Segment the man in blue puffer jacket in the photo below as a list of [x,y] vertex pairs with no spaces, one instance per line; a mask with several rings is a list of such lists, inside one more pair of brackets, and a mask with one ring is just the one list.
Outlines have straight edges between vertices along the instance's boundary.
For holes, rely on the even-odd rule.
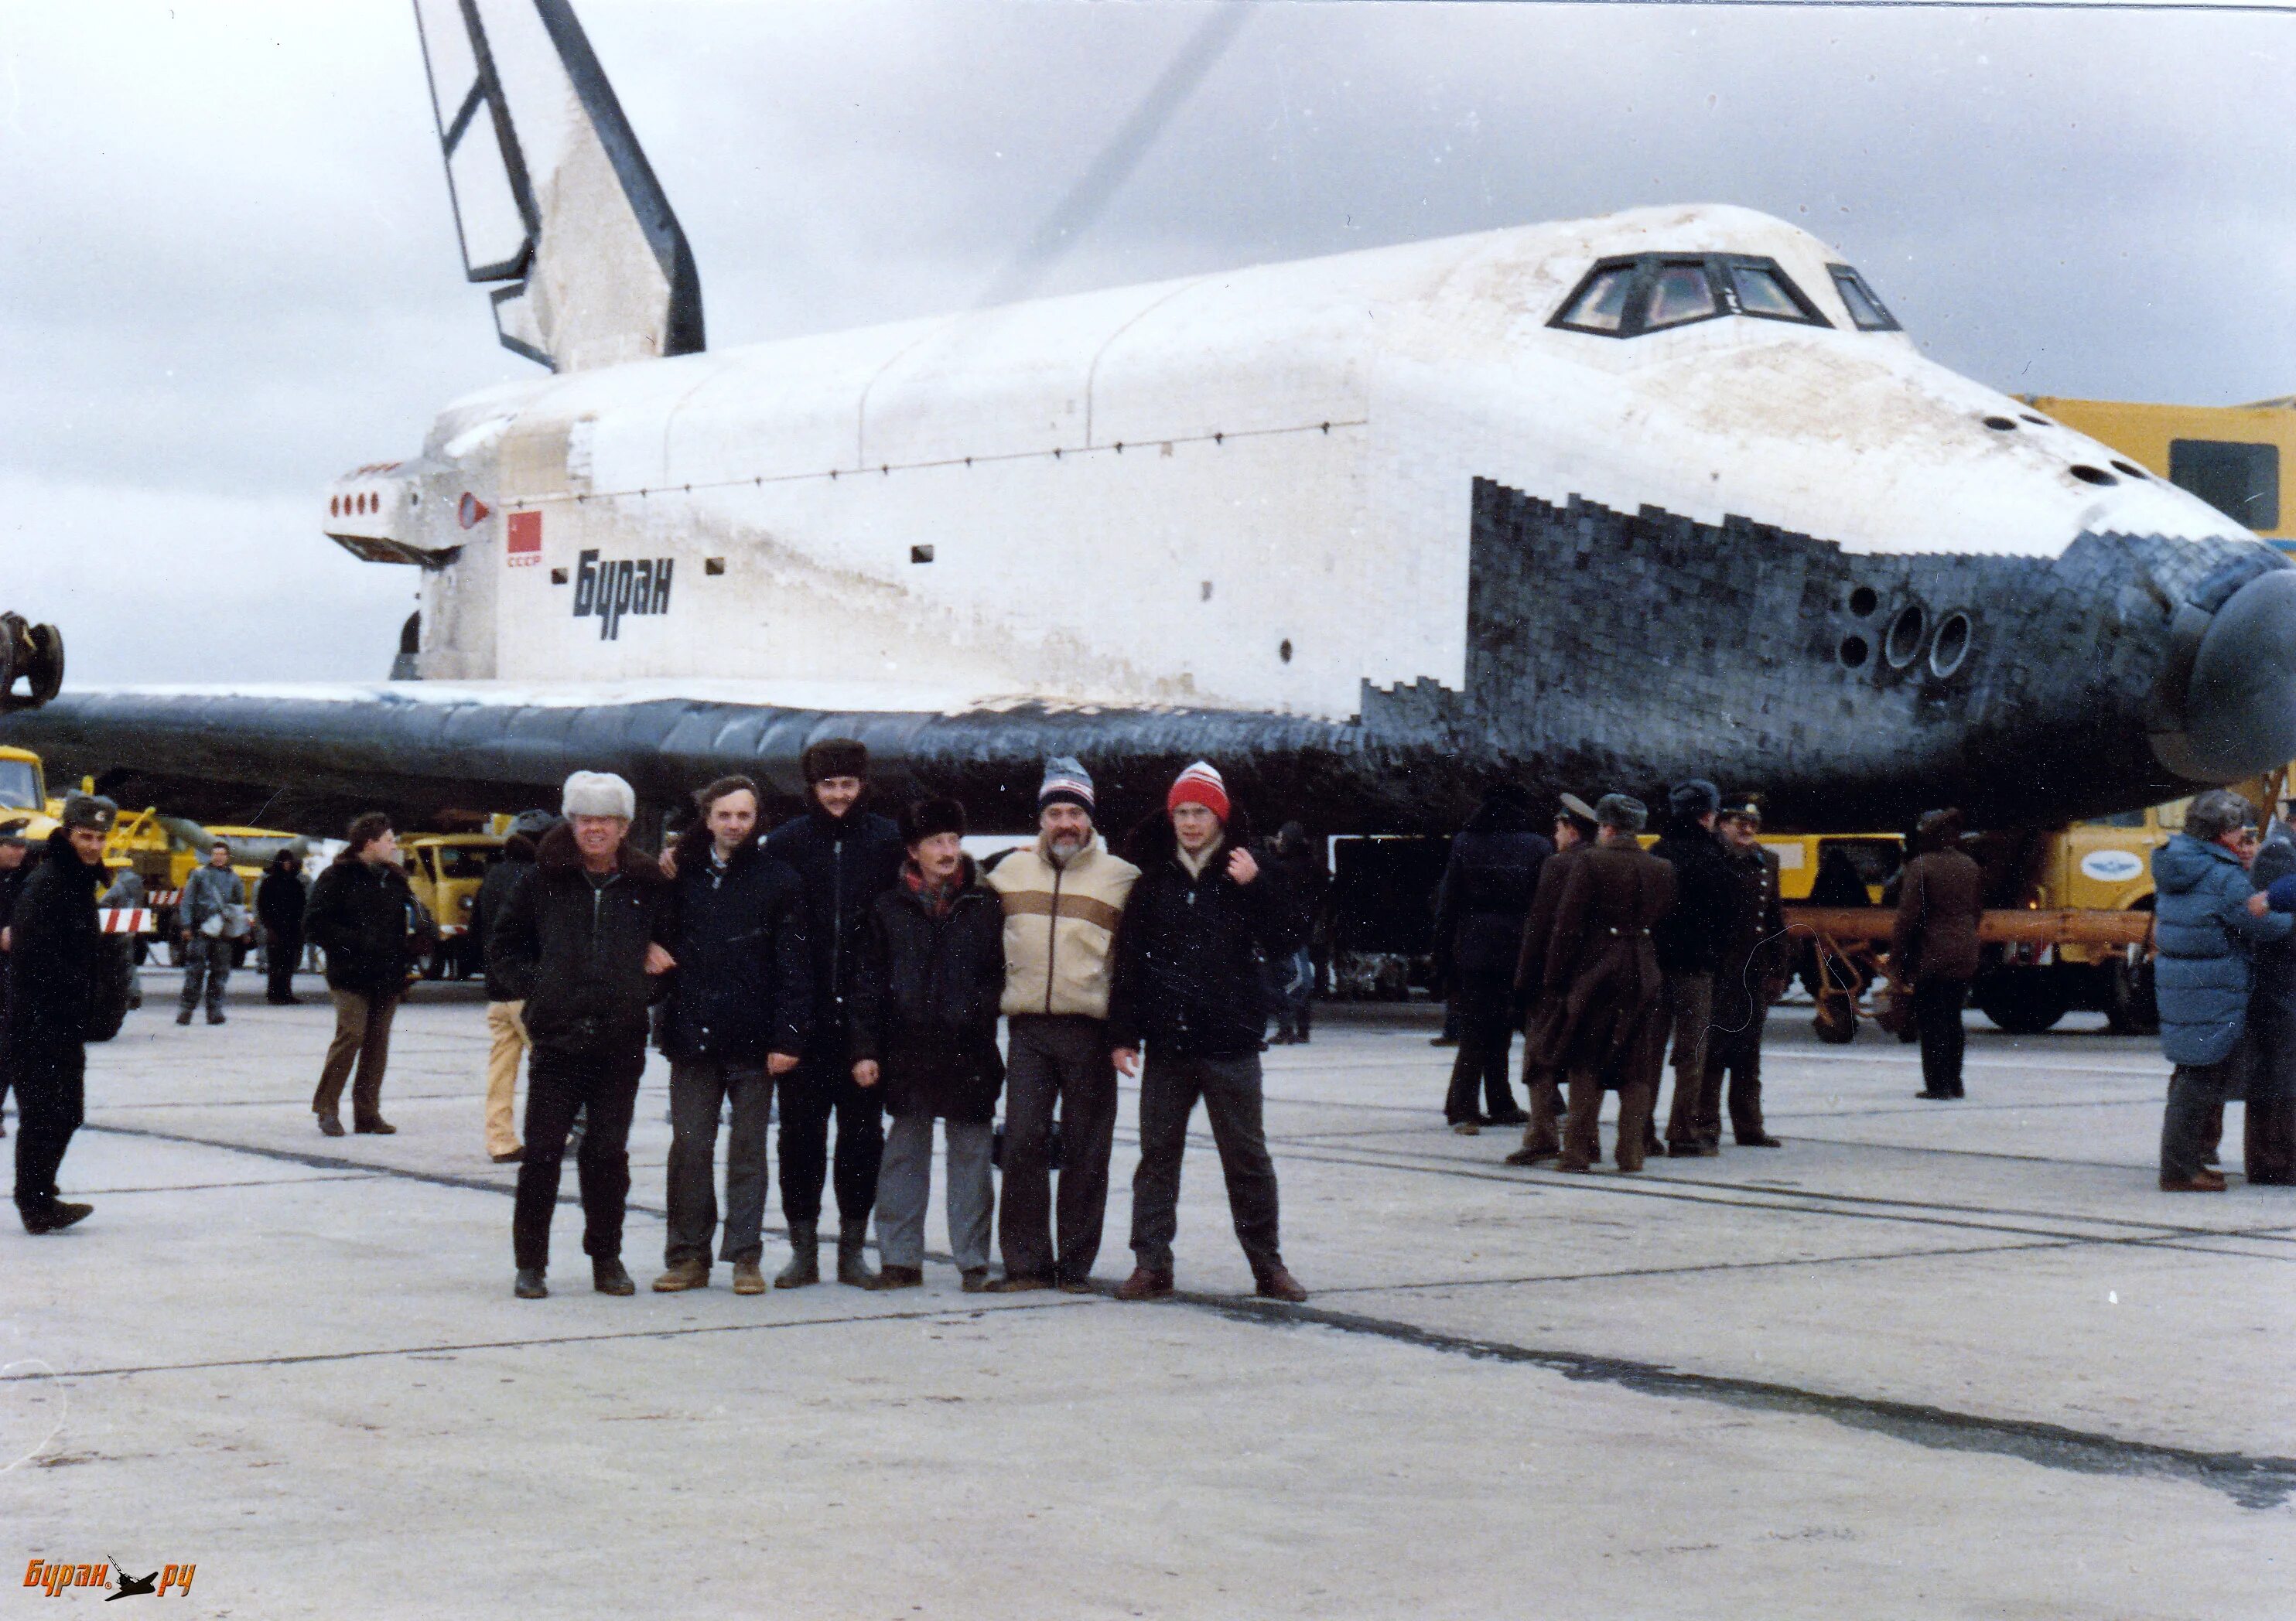
[[2196,797],[2187,809],[2184,831],[2152,856],[2156,889],[2157,990],[2164,1053],[2175,1065],[2164,1112],[2159,1185],[2167,1191],[2222,1191],[2223,1175],[2203,1164],[2210,1127],[2232,1085],[2252,1062],[2253,1043],[2247,1019],[2255,944],[2288,938],[2296,919],[2278,913],[2257,917],[2249,905],[2252,888],[2246,869],[2257,833],[2255,808],[2238,795],[2217,789]]

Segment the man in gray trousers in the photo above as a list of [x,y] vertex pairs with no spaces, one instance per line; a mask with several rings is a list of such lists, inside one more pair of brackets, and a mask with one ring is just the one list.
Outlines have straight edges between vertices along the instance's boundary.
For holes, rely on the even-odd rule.
[[184,970],[176,1024],[189,1025],[204,995],[207,1022],[214,1026],[226,1022],[222,1002],[234,963],[235,943],[249,932],[248,898],[244,880],[232,868],[230,845],[218,838],[209,847],[207,864],[194,870],[185,883],[176,910],[178,941]]

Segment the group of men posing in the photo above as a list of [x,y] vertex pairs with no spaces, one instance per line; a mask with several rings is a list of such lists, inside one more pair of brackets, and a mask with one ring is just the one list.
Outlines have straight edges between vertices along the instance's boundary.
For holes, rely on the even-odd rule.
[[[1761,806],[1751,795],[1725,799],[1710,782],[1691,779],[1669,791],[1667,825],[1647,852],[1640,843],[1649,813],[1634,797],[1611,793],[1594,805],[1564,794],[1551,840],[1531,830],[1527,800],[1508,786],[1494,790],[1452,847],[1437,905],[1439,964],[1460,1011],[1459,1047],[1444,1109],[1454,1130],[1472,1135],[1488,1124],[1522,1125],[1523,1141],[1506,1162],[1523,1166],[1554,1158],[1561,1171],[1588,1171],[1599,1157],[1595,1129],[1604,1092],[1620,1095],[1617,1167],[1636,1172],[1648,1154],[1707,1158],[1719,1153],[1726,1081],[1730,1124],[1740,1147],[1777,1147],[1761,1115],[1760,1052],[1768,1008],[1785,989],[1792,956],[1782,910],[1778,857],[1760,845]],[[1925,1098],[1961,1096],[1961,1013],[1977,962],[1978,867],[1958,849],[1960,817],[1948,810],[1924,816],[1903,880],[1892,960],[1923,1040]],[[1523,1029],[1528,1112],[1515,1107],[1506,1071],[1513,1031]],[[1675,1082],[1662,1142],[1653,1119],[1669,1045]]]
[[[945,1134],[945,1199],[953,1252],[964,1290],[1086,1289],[1101,1241],[1120,1072],[1140,1075],[1142,1158],[1134,1180],[1133,1273],[1115,1292],[1128,1301],[1170,1294],[1179,1180],[1188,1122],[1200,1099],[1209,1112],[1241,1241],[1263,1296],[1304,1300],[1279,1251],[1276,1180],[1262,1129],[1259,1058],[1267,1013],[1261,964],[1295,951],[1303,924],[1280,878],[1263,871],[1218,771],[1201,761],[1181,774],[1124,860],[1095,831],[1094,782],[1077,760],[1050,761],[1038,793],[1039,837],[982,871],[964,850],[964,808],[945,798],[910,804],[896,823],[865,807],[866,750],[834,739],[806,750],[807,811],[761,838],[755,783],[729,776],[700,790],[697,822],[659,859],[627,842],[636,797],[620,777],[578,772],[566,782],[561,820],[531,840],[531,861],[506,863],[480,897],[496,1047],[489,1083],[489,1150],[519,1167],[512,1232],[518,1298],[543,1298],[562,1163],[581,1116],[576,1160],[594,1287],[607,1295],[636,1292],[621,1258],[629,1128],[651,1029],[671,1064],[664,1293],[707,1286],[715,1257],[731,1264],[735,1293],[761,1293],[769,1118],[779,1098],[779,1163],[792,1255],[771,1284],[790,1289],[818,1282],[819,1221],[833,1122],[838,1281],[881,1290],[921,1285],[934,1122]],[[1004,1099],[1002,1277],[991,1279],[993,1124]],[[521,1048],[529,1075],[522,1142],[510,1132],[510,1095]],[[726,1208],[719,1212],[715,1163],[721,1119],[726,1121]],[[869,1268],[864,1243],[874,1210],[881,1265]]]

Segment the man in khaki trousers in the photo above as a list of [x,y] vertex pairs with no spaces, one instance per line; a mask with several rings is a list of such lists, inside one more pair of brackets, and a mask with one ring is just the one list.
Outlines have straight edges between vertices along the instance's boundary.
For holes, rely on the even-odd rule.
[[[489,1043],[486,1075],[485,1135],[487,1150],[495,1164],[517,1163],[524,1158],[516,1125],[515,1095],[520,1066],[530,1045],[523,1019],[523,1001],[513,996],[491,961],[486,966],[488,1001],[487,1017]],[[512,821],[501,859],[488,870],[474,904],[472,937],[484,943],[493,921],[514,888],[532,877],[539,839],[556,821],[545,811],[528,811]]]
[[353,820],[347,833],[347,846],[315,882],[307,913],[308,937],[325,952],[327,981],[336,1013],[336,1028],[311,1105],[323,1134],[343,1135],[339,1112],[344,1085],[357,1070],[352,1086],[353,1131],[388,1135],[396,1130],[379,1112],[391,1021],[425,943],[436,940],[435,926],[416,900],[398,861],[396,837],[386,815],[370,812]]

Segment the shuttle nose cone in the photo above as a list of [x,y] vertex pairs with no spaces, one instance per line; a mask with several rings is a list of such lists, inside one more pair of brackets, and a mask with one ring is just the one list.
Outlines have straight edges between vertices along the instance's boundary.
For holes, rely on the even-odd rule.
[[2185,693],[2183,759],[2167,762],[2182,775],[2209,781],[2231,780],[2272,768],[2296,757],[2296,569],[2283,568],[2266,572],[2240,587],[2216,612],[2196,651]]

